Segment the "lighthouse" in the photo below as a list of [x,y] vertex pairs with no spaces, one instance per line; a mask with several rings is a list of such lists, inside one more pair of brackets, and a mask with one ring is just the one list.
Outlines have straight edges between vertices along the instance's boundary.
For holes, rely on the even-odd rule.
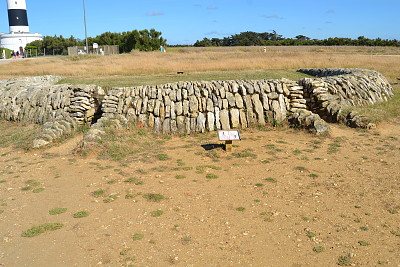
[[44,38],[38,33],[30,33],[27,14],[26,1],[24,0],[7,0],[8,13],[9,25],[9,33],[3,34],[5,33],[0,33],[0,47],[6,48],[16,52],[18,51],[20,54],[24,51],[26,44],[37,40],[41,40]]
[[19,33],[29,33],[29,28],[27,14],[26,5],[26,1],[24,0],[7,0],[8,12],[9,23],[9,27],[10,33],[14,32]]

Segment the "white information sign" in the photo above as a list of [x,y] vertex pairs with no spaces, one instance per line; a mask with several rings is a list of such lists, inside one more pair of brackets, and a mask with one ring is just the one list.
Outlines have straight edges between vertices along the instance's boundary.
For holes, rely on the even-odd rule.
[[240,134],[238,130],[221,130],[219,131],[218,132],[218,136],[220,141],[238,140],[242,140],[240,138]]

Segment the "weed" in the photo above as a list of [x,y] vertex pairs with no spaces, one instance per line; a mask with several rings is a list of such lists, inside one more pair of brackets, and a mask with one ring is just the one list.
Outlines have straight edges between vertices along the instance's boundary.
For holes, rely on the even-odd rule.
[[123,181],[126,183],[133,183],[137,182],[137,178],[131,177],[133,178],[129,178]]
[[306,235],[308,238],[312,238],[316,236],[316,234],[315,233],[310,231],[306,231]]
[[363,226],[359,228],[362,230],[363,231],[368,231],[368,227]]
[[87,211],[81,211],[73,214],[73,218],[83,218],[89,216],[90,213]]
[[157,154],[156,157],[156,159],[163,161],[165,161],[170,159],[168,155],[166,154]]
[[133,194],[129,194],[131,193],[125,195],[125,199],[132,199],[136,196]]
[[137,233],[132,236],[132,237],[134,241],[140,240],[144,238],[144,234]]
[[108,181],[107,180],[107,184],[111,184],[109,185],[117,183],[119,181],[117,179],[113,179]]
[[296,168],[295,166],[295,170],[302,171],[300,172],[306,171],[306,168],[301,166],[297,166]]
[[400,232],[395,232],[397,231],[392,230],[390,233],[398,237],[400,237]]
[[156,202],[158,202],[164,199],[166,197],[162,196],[164,195],[158,194],[149,193],[142,196],[149,201]]
[[302,217],[302,220],[305,221],[309,221],[311,220],[307,217]]
[[49,210],[49,214],[52,215],[58,215],[66,212],[67,210],[67,208],[56,208]]
[[235,209],[238,211],[244,211],[246,209],[243,207],[239,207]]
[[293,150],[293,153],[296,155],[298,155],[302,153],[302,151],[298,149],[294,149],[296,150]]
[[371,244],[365,241],[358,241],[358,243],[362,246],[368,246]]
[[320,176],[319,175],[314,173],[310,173],[312,174],[307,175],[312,178],[316,178]]
[[175,178],[178,179],[183,179],[187,177],[184,175],[176,175]]
[[261,183],[260,183],[255,184],[256,187],[261,187],[265,185]]
[[181,240],[181,243],[184,245],[188,245],[192,240],[191,241],[191,237],[187,236],[185,238],[184,236]]
[[98,197],[99,197],[105,193],[106,192],[102,189],[98,189],[100,190],[97,190],[91,193],[93,195],[91,196]]
[[358,205],[353,206],[358,209],[360,209],[362,207]]
[[338,259],[337,265],[338,264],[340,266],[350,266],[351,264],[351,258],[348,254],[347,256],[340,256]]
[[40,185],[40,182],[33,180],[30,180],[26,181],[26,183],[28,186],[35,187]]
[[119,252],[121,253],[118,253],[122,256],[128,255],[127,254],[131,249],[132,248],[127,248],[125,249]]
[[63,227],[63,224],[59,223],[47,223],[37,226],[35,226],[25,231],[20,235],[23,237],[33,237],[43,233],[47,231],[53,231],[59,229]]
[[263,180],[273,183],[277,183],[277,180],[275,178],[269,177],[267,178],[266,178]]
[[395,209],[390,209],[387,211],[391,214],[396,214],[399,212]]
[[219,176],[215,174],[210,173],[206,175],[206,178],[209,179],[215,179],[219,178]]
[[103,202],[106,203],[110,203],[115,201],[119,196],[119,194],[112,194],[108,196],[108,198],[103,199]]
[[192,167],[183,167],[182,170],[187,171],[191,170],[194,168]]
[[182,159],[177,159],[177,165],[180,166],[184,166],[185,164]]
[[158,217],[162,215],[163,215],[164,212],[161,210],[154,210],[156,211],[152,211],[151,214],[152,217]]
[[8,181],[5,180],[0,180],[0,183],[4,183]]
[[318,253],[324,252],[325,248],[324,250],[324,247],[321,246],[317,246],[313,248],[314,253],[315,252]]

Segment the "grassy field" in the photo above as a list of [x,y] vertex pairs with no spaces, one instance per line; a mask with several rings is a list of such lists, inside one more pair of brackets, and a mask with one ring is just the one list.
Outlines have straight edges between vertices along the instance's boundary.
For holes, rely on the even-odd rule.
[[[131,86],[147,84],[159,84],[184,80],[218,80],[241,79],[286,78],[295,80],[305,76],[294,72],[299,68],[329,67],[336,68],[359,68],[374,69],[381,72],[390,79],[394,79],[400,76],[400,49],[388,47],[268,47],[266,55],[261,47],[222,47],[220,48],[169,48],[168,53],[150,52],[134,52],[127,54],[106,57],[94,56],[53,57],[14,61],[10,64],[0,64],[0,78],[43,75],[60,75],[65,77],[64,82],[75,83],[96,84],[104,87],[121,86]],[[177,72],[184,72],[179,76]]]

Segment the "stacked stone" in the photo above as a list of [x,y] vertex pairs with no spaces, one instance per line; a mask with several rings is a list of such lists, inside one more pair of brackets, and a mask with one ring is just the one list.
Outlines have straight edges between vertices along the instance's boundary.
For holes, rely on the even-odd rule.
[[102,114],[120,115],[141,125],[153,128],[156,133],[168,134],[173,133],[187,133],[213,131],[219,129],[245,128],[251,125],[265,125],[267,120],[280,122],[286,119],[286,114],[289,107],[289,101],[287,97],[290,93],[284,81],[278,80],[261,80],[257,81],[221,81],[199,82],[180,82],[154,86],[145,86],[118,88],[111,88],[102,103]]
[[289,98],[290,108],[289,110],[292,112],[296,112],[300,110],[307,110],[307,102],[309,102],[309,98],[307,98],[304,92],[303,86],[299,85],[297,82],[287,83],[286,85],[289,90],[290,93],[288,97]]
[[73,93],[70,99],[70,104],[67,110],[71,117],[75,120],[78,125],[88,124],[90,125],[94,119],[95,115],[100,109],[102,97],[106,94],[105,93],[102,88],[94,85],[83,85],[79,86],[71,86],[67,89]]

